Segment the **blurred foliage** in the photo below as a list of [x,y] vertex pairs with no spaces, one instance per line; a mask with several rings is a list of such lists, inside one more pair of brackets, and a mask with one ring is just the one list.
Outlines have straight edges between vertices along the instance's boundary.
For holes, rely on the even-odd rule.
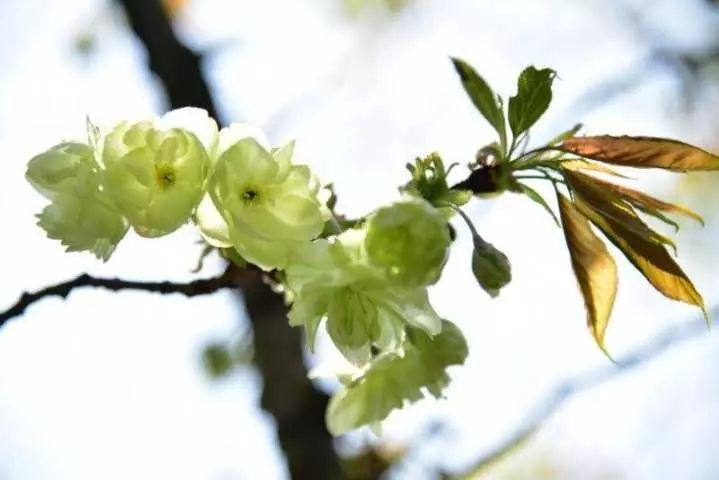
[[374,9],[375,10],[385,10],[393,13],[401,11],[404,8],[412,1],[410,0],[343,0],[344,6],[351,15],[356,15],[366,10]]
[[360,451],[347,456],[343,456],[341,460],[343,472],[347,480],[366,480],[379,479],[396,463],[404,457],[406,450],[404,446],[386,443],[373,446],[368,446]]
[[202,353],[202,363],[207,374],[213,378],[222,378],[232,373],[235,368],[246,366],[252,363],[254,355],[252,343],[247,337],[243,336],[236,340],[227,342],[216,342],[208,344],[204,349]]
[[190,2],[190,0],[162,0],[162,3],[165,10],[170,17],[170,18],[174,18],[179,15],[183,12]]
[[471,480],[610,480],[620,480],[624,477],[618,472],[619,468],[605,464],[606,460],[593,457],[588,458],[583,452],[578,452],[577,456],[569,458],[550,446],[542,446],[533,444],[519,449],[491,464],[471,478]]

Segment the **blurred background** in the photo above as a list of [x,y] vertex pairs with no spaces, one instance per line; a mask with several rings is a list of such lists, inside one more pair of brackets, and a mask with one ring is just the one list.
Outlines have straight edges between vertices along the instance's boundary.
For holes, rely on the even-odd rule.
[[[544,211],[522,197],[508,194],[494,200],[473,201],[467,209],[485,237],[511,258],[515,280],[493,301],[478,288],[470,272],[471,239],[461,230],[441,282],[430,291],[437,312],[462,327],[471,349],[465,366],[451,370],[453,381],[442,401],[426,400],[390,415],[380,436],[364,429],[332,442],[322,428],[324,405],[335,384],[304,381],[307,370],[337,357],[325,340],[315,356],[300,350],[301,333],[286,326],[282,306],[260,284],[239,295],[228,291],[197,298],[87,289],[44,300],[0,329],[0,479],[213,479],[355,478],[430,479],[462,474],[481,479],[662,479],[713,480],[719,478],[719,339],[705,328],[697,310],[662,298],[617,254],[621,281],[606,344],[620,365],[614,367],[592,342],[562,235]],[[480,147],[494,140],[491,130],[464,95],[448,56],[465,58],[505,97],[515,92],[517,74],[528,64],[557,69],[553,105],[532,134],[537,143],[582,121],[587,132],[674,137],[716,151],[719,144],[719,5],[707,0],[263,0],[0,0],[0,206],[3,216],[0,256],[0,311],[13,304],[20,295],[88,272],[101,277],[182,281],[221,273],[223,260],[210,255],[199,273],[192,273],[203,246],[190,227],[151,242],[129,234],[106,265],[87,254],[66,254],[34,224],[45,202],[23,179],[28,158],[64,139],[84,139],[86,114],[101,126],[161,113],[174,106],[192,104],[212,110],[222,124],[246,120],[262,127],[275,145],[297,138],[297,159],[312,166],[324,182],[334,182],[339,198],[338,210],[356,216],[397,197],[396,187],[407,180],[404,163],[438,150],[447,162],[468,163]],[[640,186],[703,213],[707,226],[685,223],[678,238],[679,258],[712,309],[718,303],[719,174],[684,176],[641,171]],[[222,376],[213,375],[203,354],[209,345],[223,345],[233,354]]]

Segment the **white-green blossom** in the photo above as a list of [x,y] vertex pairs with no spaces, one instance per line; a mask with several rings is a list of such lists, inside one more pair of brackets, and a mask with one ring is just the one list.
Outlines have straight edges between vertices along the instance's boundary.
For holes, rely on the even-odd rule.
[[405,338],[405,330],[408,325],[421,329],[429,335],[436,335],[441,330],[441,321],[429,303],[426,288],[401,286],[391,281],[384,270],[371,265],[364,254],[364,230],[348,230],[333,241],[319,240],[295,251],[286,272],[288,285],[295,298],[289,315],[290,323],[296,326],[305,325],[311,346],[320,321],[326,318],[327,331],[335,344],[347,359],[360,366],[370,360],[373,346],[381,351],[400,351]]
[[268,151],[263,140],[246,136],[255,133],[244,124],[236,124],[220,132],[217,152],[208,186],[209,198],[204,199],[198,211],[197,222],[207,241],[216,246],[233,246],[242,257],[264,269],[283,268],[287,265],[289,255],[292,249],[317,237],[322,231],[329,216],[327,209],[318,199],[319,184],[306,166],[292,164],[293,143],[275,151]]
[[447,256],[450,240],[447,222],[444,216],[427,201],[416,197],[408,197],[389,206],[381,208],[368,217],[367,224],[367,237],[364,243],[369,261],[385,270],[389,278],[398,284],[409,286],[429,285],[436,282],[439,278]]
[[[102,148],[102,160],[105,167],[104,186],[121,212],[126,216],[135,230],[142,236],[155,237],[170,233],[178,228],[188,220],[202,197],[210,163],[207,149],[213,150],[216,140],[212,131],[213,122],[208,118],[203,118],[202,111],[175,111],[158,120],[133,123],[124,122],[115,127],[105,138]],[[192,123],[193,130],[203,137],[204,144],[194,132],[182,127],[188,123]],[[196,123],[188,122],[188,117],[196,117]]]
[[127,231],[128,225],[126,221],[120,214],[107,194],[102,188],[100,171],[95,159],[93,150],[87,145],[72,142],[58,145],[35,157],[29,162],[26,177],[29,182],[42,194],[52,202],[38,216],[39,224],[47,233],[50,238],[59,240],[70,251],[90,251],[103,260],[107,260]]
[[89,146],[78,142],[67,142],[59,144],[32,158],[28,164],[26,174],[26,178],[32,186],[46,198],[51,199],[60,193],[70,193],[84,188],[88,185],[97,186],[99,182],[99,168],[93,156],[93,152]]
[[362,375],[356,377],[341,388],[331,399],[326,414],[326,421],[328,428],[333,435],[340,435],[361,426],[374,424],[385,419],[392,410],[401,408],[407,403],[414,402],[424,397],[426,391],[438,398],[449,381],[446,370],[449,366],[463,364],[468,352],[466,342],[460,330],[451,322],[443,321],[441,333],[431,338],[421,331],[410,329],[402,355],[390,352],[377,356]]

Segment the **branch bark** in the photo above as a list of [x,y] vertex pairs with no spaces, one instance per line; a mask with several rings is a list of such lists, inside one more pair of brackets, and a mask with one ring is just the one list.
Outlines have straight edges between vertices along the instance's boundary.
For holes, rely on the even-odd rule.
[[[257,367],[263,378],[262,408],[271,414],[276,422],[279,442],[286,457],[290,476],[296,480],[341,479],[339,460],[332,443],[332,438],[325,426],[324,411],[329,397],[314,387],[308,379],[302,352],[303,341],[300,331],[289,327],[286,316],[287,310],[282,297],[274,293],[263,281],[258,271],[253,274],[236,280],[243,292],[246,309],[254,330],[254,349]],[[164,85],[171,108],[194,106],[206,109],[212,117],[218,120],[217,112],[200,68],[201,58],[178,41],[167,16],[158,0],[118,0],[125,8],[131,27],[147,49],[149,67]]]
[[224,273],[216,277],[204,279],[200,279],[185,283],[179,283],[166,281],[158,282],[152,282],[132,281],[114,278],[109,279],[93,277],[87,274],[83,274],[71,280],[50,286],[32,293],[27,292],[23,293],[16,303],[8,309],[0,313],[0,328],[9,320],[23,314],[29,306],[49,296],[59,296],[65,299],[74,289],[88,287],[104,288],[112,291],[129,290],[139,290],[164,294],[179,293],[189,297],[210,294],[222,289],[233,287],[235,281],[229,268]]
[[212,118],[218,119],[217,111],[201,69],[201,57],[180,42],[174,33],[168,15],[158,0],[117,0],[123,5],[131,28],[144,45],[147,51],[149,69],[156,74],[163,85],[172,109],[188,106],[193,106],[205,109]]
[[325,412],[328,400],[326,395],[316,390],[307,376],[303,355],[304,340],[300,329],[289,327],[287,317],[287,308],[280,296],[260,279],[242,283],[242,290],[246,309],[253,328],[255,363],[262,376],[264,384],[261,399],[261,407],[272,414],[275,420],[279,442],[285,454],[290,475],[294,479],[331,480],[343,478],[338,458],[333,446],[332,439],[325,426]]

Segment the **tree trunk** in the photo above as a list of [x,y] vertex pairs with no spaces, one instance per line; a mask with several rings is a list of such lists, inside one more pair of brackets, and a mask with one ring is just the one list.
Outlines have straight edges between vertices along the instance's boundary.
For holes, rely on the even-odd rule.
[[[283,298],[270,290],[259,274],[254,274],[250,281],[242,280],[243,297],[254,332],[254,348],[256,365],[263,379],[262,407],[275,418],[278,440],[286,458],[291,478],[298,480],[331,480],[341,478],[341,472],[337,455],[333,447],[332,438],[325,427],[324,414],[328,399],[326,395],[316,389],[308,379],[302,352],[303,339],[300,330],[291,328],[288,324]],[[206,109],[212,117],[217,119],[217,111],[200,68],[201,58],[177,40],[165,10],[157,0],[118,0],[124,7],[132,29],[147,49],[149,69],[157,75],[163,85],[171,108],[193,106]]]

